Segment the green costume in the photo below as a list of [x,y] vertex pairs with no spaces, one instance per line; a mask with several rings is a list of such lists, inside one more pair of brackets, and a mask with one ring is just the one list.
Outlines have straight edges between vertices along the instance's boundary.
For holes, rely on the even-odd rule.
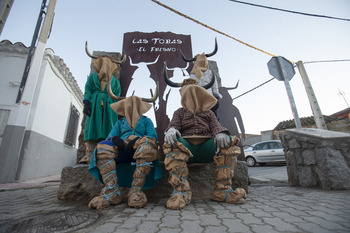
[[[89,76],[85,86],[84,102],[86,100],[90,101],[91,111],[91,116],[86,116],[86,120],[84,132],[84,141],[93,140],[101,141],[105,139],[117,121],[118,120],[118,116],[112,109],[109,105],[117,101],[110,98],[107,92],[107,85],[102,92],[98,74],[99,73],[94,72]],[[121,91],[120,84],[119,80],[112,76],[112,80],[111,84],[114,95],[120,96]]]

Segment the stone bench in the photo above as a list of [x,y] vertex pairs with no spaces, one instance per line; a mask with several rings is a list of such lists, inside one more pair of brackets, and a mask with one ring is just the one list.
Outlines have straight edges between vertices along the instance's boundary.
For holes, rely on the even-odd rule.
[[[59,200],[64,200],[73,201],[86,200],[90,201],[94,197],[98,195],[103,187],[104,186],[88,172],[88,165],[78,165],[71,167],[66,167],[62,170],[60,186],[57,195]],[[188,179],[194,196],[209,196],[214,186],[214,175],[215,167],[213,163],[209,164],[188,164],[189,174]],[[146,196],[149,198],[160,198],[169,197],[173,190],[168,181],[169,172],[165,170],[164,163],[161,161],[162,173],[162,177],[159,181],[157,186],[145,191]],[[234,189],[240,187],[245,189],[248,194],[248,167],[245,161],[238,161],[234,177],[232,180]],[[128,188],[121,188],[121,191],[125,193]]]

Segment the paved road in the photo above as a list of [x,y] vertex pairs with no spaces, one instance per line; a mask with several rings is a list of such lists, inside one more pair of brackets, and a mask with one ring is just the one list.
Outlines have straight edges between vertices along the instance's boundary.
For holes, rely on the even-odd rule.
[[271,183],[283,183],[287,184],[288,182],[287,169],[285,165],[279,165],[275,164],[273,165],[269,165],[252,167],[248,167],[248,173],[250,181],[252,184]]
[[0,192],[0,232],[76,232],[80,233],[95,232],[143,232],[167,232],[213,232],[217,233],[224,232],[266,232],[270,233],[279,232],[332,232],[339,233],[350,232],[350,191],[326,191],[315,189],[297,188],[285,186],[259,185],[252,185],[249,189],[249,193],[246,203],[242,205],[236,205],[214,202],[205,197],[195,197],[190,205],[179,211],[170,210],[163,207],[167,199],[151,199],[143,209],[128,208],[126,203],[110,207],[102,211],[88,210],[86,202],[67,202],[57,200],[56,193],[59,186],[50,186],[38,188],[12,190]]
[[[250,186],[247,201],[242,205],[235,205],[210,201],[207,196],[193,197],[192,203],[182,210],[178,211],[166,209],[164,205],[167,199],[150,199],[145,208],[139,209],[129,208],[126,203],[110,207],[102,211],[91,210],[87,208],[87,201],[77,202],[61,201],[57,199],[57,192],[59,183],[47,182],[0,185],[0,233],[23,232],[76,232],[80,233],[97,232],[152,232],[171,232],[213,232],[218,233],[225,232],[256,232],[261,233],[266,232],[270,233],[279,232],[326,232],[339,233],[350,232],[350,190],[344,191],[328,191],[317,189],[294,187],[289,187],[287,183],[285,167],[279,167],[280,170],[267,167],[264,172],[259,172],[249,177],[258,181]],[[251,172],[260,169],[257,167],[249,170]]]
[[251,176],[267,174],[280,173],[286,173],[287,171],[286,165],[274,164],[270,164],[268,165],[262,166],[248,167],[248,175]]

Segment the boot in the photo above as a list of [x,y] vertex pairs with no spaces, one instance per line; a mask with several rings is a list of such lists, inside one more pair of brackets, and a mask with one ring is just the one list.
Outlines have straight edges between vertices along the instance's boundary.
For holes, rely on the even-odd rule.
[[136,168],[133,177],[132,187],[129,189],[128,196],[128,206],[131,207],[140,208],[144,206],[147,202],[146,196],[142,190],[142,188],[145,182],[146,177],[151,171],[152,162],[157,159],[158,155],[157,145],[154,138],[144,137],[137,139],[134,145],[135,152],[133,157],[136,161]]
[[122,202],[123,198],[119,190],[117,174],[116,173],[116,164],[114,159],[117,157],[118,152],[118,148],[107,144],[99,143],[96,149],[96,153],[97,167],[99,168],[103,181],[105,185],[101,191],[100,195],[92,199],[88,205],[89,208],[96,208],[97,210],[101,210],[113,204],[114,205],[118,204]]
[[91,160],[92,154],[97,144],[97,141],[93,140],[89,140],[84,142],[86,151],[85,156],[82,157],[78,163],[81,164],[87,164],[89,165]]
[[215,172],[215,179],[214,188],[211,193],[210,198],[215,201],[224,202],[235,204],[240,204],[244,203],[247,196],[246,192],[243,188],[238,188],[234,190],[232,188],[232,179],[234,175],[234,170],[237,165],[237,157],[240,153],[240,148],[235,145],[238,139],[238,138],[232,135],[231,143],[230,147],[226,148],[221,148],[218,153],[214,157],[214,162],[216,167]]
[[167,202],[166,207],[170,209],[181,209],[191,202],[192,193],[190,187],[188,180],[187,181],[188,171],[187,162],[190,156],[192,156],[191,152],[181,143],[179,142],[171,146],[165,142],[163,145],[163,151],[166,156],[164,162],[166,170],[169,172],[169,177],[168,182],[173,186],[174,190]]

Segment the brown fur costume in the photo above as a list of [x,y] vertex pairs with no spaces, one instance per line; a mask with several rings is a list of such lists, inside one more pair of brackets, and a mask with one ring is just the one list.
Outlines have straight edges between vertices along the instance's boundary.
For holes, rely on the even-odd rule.
[[[240,153],[240,148],[236,144],[239,140],[236,136],[232,136],[229,144],[227,148],[218,148],[218,150],[214,156],[214,162],[216,167],[215,174],[215,180],[214,188],[210,196],[211,199],[217,201],[238,204],[244,203],[246,196],[245,190],[240,188],[233,190],[231,186],[235,168],[237,163],[237,157]],[[178,142],[172,145],[171,146],[166,141],[163,146],[163,150],[166,155],[165,161],[164,161],[166,170],[168,170],[170,175],[168,181],[174,189],[173,193],[166,203],[167,208],[174,209],[181,209],[191,202],[192,193],[187,179],[188,173],[187,161],[192,154],[182,143]],[[209,110],[216,103],[216,99],[202,87],[195,85],[187,85],[180,88],[181,99],[181,103],[184,108],[190,111],[193,115]]]
[[[118,147],[99,143],[97,146],[96,160],[97,158],[97,166],[103,179],[105,186],[102,190],[100,196],[94,198],[89,204],[89,208],[95,208],[99,210],[107,207],[111,204],[118,204],[122,202],[123,198],[119,191],[118,180],[116,173],[116,164],[114,158],[118,157]],[[142,190],[146,177],[151,172],[151,163],[158,158],[159,153],[157,149],[156,139],[149,137],[147,135],[137,139],[133,147],[135,151],[133,157],[136,161],[136,166],[131,187],[128,193],[128,206],[138,208],[142,207],[147,203],[147,199]],[[113,110],[126,118],[129,125],[134,129],[141,116],[150,109],[151,105],[142,101],[140,97],[132,96],[118,102],[111,104]],[[136,135],[130,135],[125,141],[126,144],[137,137]]]

